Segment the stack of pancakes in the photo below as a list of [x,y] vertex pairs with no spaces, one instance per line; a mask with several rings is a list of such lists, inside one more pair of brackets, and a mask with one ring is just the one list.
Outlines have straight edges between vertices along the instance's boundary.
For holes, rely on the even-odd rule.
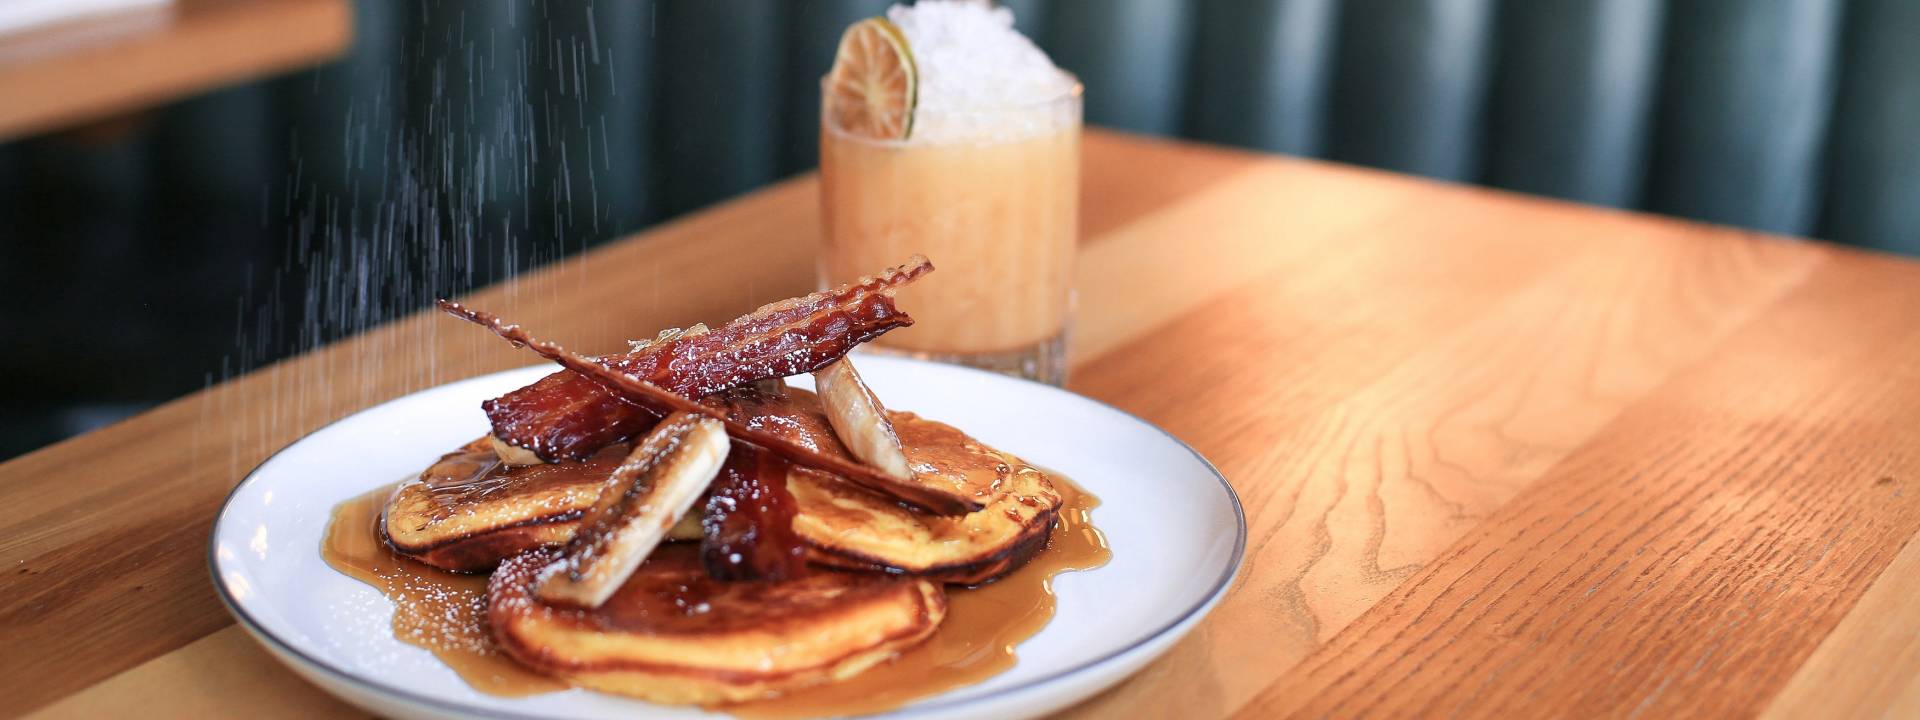
[[[665,533],[666,540],[597,607],[553,601],[536,590],[561,564],[561,554],[632,447],[613,445],[580,462],[516,465],[502,459],[492,438],[482,438],[447,455],[391,497],[381,521],[382,535],[397,552],[438,568],[475,573],[492,572],[488,596],[491,633],[508,656],[531,668],[586,687],[671,703],[732,703],[850,677],[930,637],[946,615],[945,585],[981,585],[1008,573],[1045,548],[1062,500],[1047,474],[950,426],[909,413],[885,411],[916,482],[965,499],[972,512],[943,516],[926,513],[818,471],[791,465],[784,480],[795,507],[791,527],[802,543],[809,571],[782,580],[730,583],[710,576],[698,552],[701,502]],[[822,452],[849,454],[812,391],[780,387],[741,410],[757,423]]]

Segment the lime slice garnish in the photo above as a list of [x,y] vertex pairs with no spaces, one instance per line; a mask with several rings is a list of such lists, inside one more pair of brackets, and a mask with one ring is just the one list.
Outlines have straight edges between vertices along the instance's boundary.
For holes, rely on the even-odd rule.
[[834,64],[829,74],[823,102],[835,127],[850,134],[877,139],[899,140],[909,137],[917,95],[917,71],[906,38],[899,28],[885,18],[875,17],[855,23],[846,30],[841,39]]

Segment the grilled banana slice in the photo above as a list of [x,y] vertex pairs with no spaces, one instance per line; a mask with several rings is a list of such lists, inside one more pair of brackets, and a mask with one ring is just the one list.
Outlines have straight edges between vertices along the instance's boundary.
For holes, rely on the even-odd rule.
[[595,504],[587,511],[558,561],[545,571],[536,591],[542,601],[597,608],[620,587],[694,504],[717,474],[731,447],[722,423],[713,418],[682,412],[668,416],[637,445],[631,455],[608,477]]
[[818,394],[834,433],[856,458],[899,480],[912,480],[913,476],[900,442],[883,406],[855,369],[850,358],[844,357],[812,373]]

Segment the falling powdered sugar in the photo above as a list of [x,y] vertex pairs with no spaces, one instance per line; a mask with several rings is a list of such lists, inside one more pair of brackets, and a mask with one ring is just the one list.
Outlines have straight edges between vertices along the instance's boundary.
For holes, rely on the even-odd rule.
[[1080,106],[1074,97],[1078,81],[1052,63],[1045,53],[1014,29],[1013,11],[977,0],[923,0],[911,6],[894,5],[886,15],[904,34],[918,72],[918,94],[910,143],[1003,142],[1048,134],[1079,123]]

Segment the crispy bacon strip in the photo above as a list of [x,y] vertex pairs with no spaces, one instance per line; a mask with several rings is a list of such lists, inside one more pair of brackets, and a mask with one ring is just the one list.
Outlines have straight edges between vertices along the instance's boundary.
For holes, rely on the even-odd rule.
[[736,440],[774,452],[797,464],[838,476],[862,487],[938,515],[960,515],[979,508],[961,497],[895,479],[876,469],[845,457],[821,452],[789,439],[731,418],[724,410],[708,406],[650,383],[638,376],[617,370],[597,360],[569,351],[554,343],[539,340],[517,325],[507,324],[491,314],[469,309],[453,301],[439,300],[437,306],[450,314],[488,328],[502,338],[518,346],[528,348],[568,369],[594,380],[657,417],[663,417],[674,412],[698,413],[722,420],[729,435]]
[[779,456],[741,445],[733,450],[711,488],[702,520],[704,536],[701,547],[702,561],[710,576],[723,581],[776,581],[799,576],[805,569],[805,545],[791,527],[798,506],[787,488],[786,478],[790,463]]
[[[753,381],[810,372],[837,360],[854,347],[895,328],[912,325],[912,318],[895,308],[891,293],[934,268],[926,258],[916,255],[906,264],[834,289],[769,304],[714,330],[666,336],[631,353],[601,360],[605,365],[675,394],[696,398]],[[564,370],[483,404],[497,437],[549,461],[581,459],[607,445],[626,440],[650,428],[657,417],[578,373]]]

